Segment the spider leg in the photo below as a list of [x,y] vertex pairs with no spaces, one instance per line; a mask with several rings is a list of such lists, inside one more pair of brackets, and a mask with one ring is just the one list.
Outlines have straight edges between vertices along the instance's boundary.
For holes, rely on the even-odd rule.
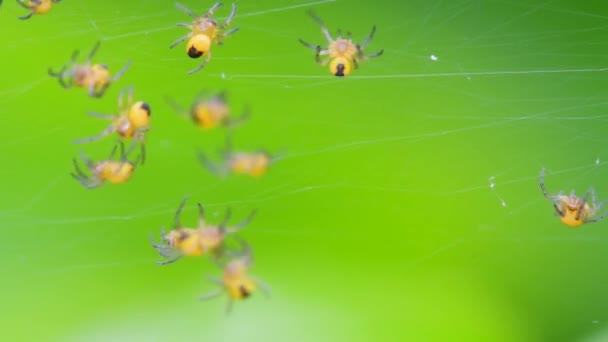
[[564,212],[560,210],[558,205],[554,201],[554,208],[556,212],[557,215],[561,217],[564,217],[565,216],[565,212]]
[[174,257],[168,260],[162,261],[156,261],[155,263],[159,265],[165,265],[170,264],[176,261],[177,261],[183,257],[181,256],[183,255],[179,254]]
[[112,77],[111,82],[115,82],[119,80],[129,68],[131,64],[131,60],[130,60],[123,66],[124,67],[120,70]]
[[191,17],[195,19],[198,17],[191,11],[191,10],[184,6],[178,3],[175,3],[176,8],[177,8],[183,12],[187,14]]
[[169,48],[171,49],[188,39],[192,37],[192,33],[188,33],[187,35],[181,37],[172,43]]
[[107,114],[96,112],[94,112],[90,111],[92,112],[87,112],[87,115],[98,118],[106,120],[114,120],[116,117],[116,115],[112,114]]
[[189,74],[193,74],[197,72],[203,68],[208,62],[211,58],[211,51],[208,51],[207,57],[200,65],[193,69],[187,72]]
[[229,206],[226,210],[226,212],[224,218],[220,224],[219,225],[220,229],[225,231],[226,230],[226,226],[231,217],[232,213],[232,211],[230,207]]
[[170,246],[168,246],[155,242],[154,237],[152,233],[150,233],[149,236],[149,240],[152,246],[158,249],[160,248],[162,249],[173,248]]
[[584,211],[585,206],[587,203],[589,195],[591,190],[590,190],[588,191],[587,191],[582,199],[581,203],[577,209],[576,215],[575,218],[577,221],[580,220],[582,215]]
[[115,132],[114,124],[110,124],[109,126],[100,133],[96,135],[80,139],[74,140],[72,142],[76,144],[87,143],[99,140]]
[[366,55],[361,54],[362,58],[365,60],[378,57],[382,55],[384,51],[383,49],[377,52],[372,54]]
[[177,22],[176,27],[182,27],[187,28],[191,30],[192,30],[192,25],[189,23],[178,23]]
[[225,229],[227,233],[232,233],[238,231],[244,227],[253,219],[257,212],[257,209],[254,209],[245,220],[244,220],[240,223],[236,225]]
[[222,25],[220,25],[219,29],[223,29],[229,26],[237,12],[237,8],[235,3],[232,3],[232,7],[231,11],[229,15],[225,21]]
[[127,102],[126,106],[130,106],[133,102],[134,87],[132,84],[128,89],[128,93]]
[[587,223],[595,223],[607,217],[608,215],[608,211],[605,212],[598,216],[590,219],[585,219],[584,222]]
[[271,296],[271,290],[269,285],[260,279],[254,276],[250,276],[251,280],[257,285],[258,285],[266,297],[267,298],[269,299]]
[[[84,187],[88,189],[93,189],[99,187],[103,184],[103,182],[91,180],[89,179],[82,179],[75,177],[76,180]],[[73,173],[72,176],[75,176]]]
[[118,108],[123,109],[124,107],[124,95],[127,90],[127,88],[123,88],[119,94],[117,102],[118,106]]
[[[114,160],[114,157],[115,155],[119,144],[118,143],[114,145],[108,158],[108,160]],[[121,143],[121,153],[122,153],[124,149]]]
[[175,101],[175,100],[168,96],[165,96],[165,100],[170,107],[176,112],[180,115],[186,117],[190,117],[190,112]]
[[219,38],[225,38],[239,31],[240,27],[235,27],[225,32],[218,34]]
[[316,45],[316,46],[307,42],[300,38],[299,37],[299,42],[306,47],[316,52],[316,51],[321,50],[321,49],[320,45]]
[[79,150],[79,154],[81,159],[86,165],[90,170],[94,168],[95,164],[92,160],[87,157],[82,150]]
[[77,175],[82,178],[88,178],[88,177],[79,166],[77,161],[76,158],[73,158],[73,164],[75,169],[76,175],[75,174],[71,174],[75,176]]
[[311,10],[310,10],[307,12],[315,22],[321,26],[322,33],[323,33],[326,38],[329,42],[333,42],[333,39],[326,26],[322,20]]
[[233,304],[233,299],[231,298],[229,298],[226,306],[225,313],[227,315],[228,315],[232,312]]
[[546,198],[552,199],[547,190],[544,182],[545,174],[545,168],[543,167],[540,172],[539,177],[539,183],[541,190]]
[[90,52],[87,58],[85,63],[89,65],[95,55],[97,51],[100,46],[101,41],[99,40],[98,40]]
[[27,14],[23,16],[18,17],[18,19],[23,20],[25,20],[31,18],[33,16],[34,12],[33,10],[29,10],[31,11]]
[[16,0],[16,2],[24,8],[27,9],[31,9],[31,7],[30,7],[21,0]]
[[248,120],[251,115],[251,111],[249,107],[250,106],[246,106],[243,112],[238,118],[228,117],[224,122],[224,126],[229,128],[233,128],[238,126]]
[[180,219],[181,213],[185,205],[185,204],[190,196],[191,195],[186,195],[181,202],[175,214],[174,221],[174,228],[180,228],[181,226]]
[[200,296],[199,299],[199,300],[204,301],[209,300],[215,298],[219,296],[223,293],[224,289],[220,288],[206,294]]
[[225,176],[226,172],[227,172],[225,168],[225,167],[220,166],[210,161],[203,152],[199,151],[197,151],[197,156],[199,160],[207,170],[216,175],[221,176]]
[[361,50],[365,49],[366,46],[370,43],[374,36],[376,31],[376,27],[375,24],[372,28],[372,30],[368,36],[361,42],[360,47]]
[[[223,6],[223,3],[219,2],[217,2],[209,9],[205,15],[206,18],[213,16],[214,12],[218,9]],[[235,6],[233,3],[233,10],[235,10]]]
[[210,282],[215,284],[219,286],[223,286],[223,281],[219,278],[210,275],[206,275],[207,280]]
[[339,29],[337,31],[336,37],[339,39],[343,38],[342,37],[342,31],[343,30]]
[[199,228],[204,227],[205,227],[205,213],[204,208],[201,203],[198,203],[197,205],[198,207],[199,215]]

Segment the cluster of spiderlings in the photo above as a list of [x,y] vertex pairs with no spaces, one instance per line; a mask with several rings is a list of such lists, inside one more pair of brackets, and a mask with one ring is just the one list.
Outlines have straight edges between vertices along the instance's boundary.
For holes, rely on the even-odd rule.
[[[242,222],[234,226],[227,225],[231,215],[230,208],[221,223],[214,225],[206,223],[203,205],[198,204],[199,218],[196,228],[184,228],[180,222],[180,216],[188,197],[184,197],[174,218],[174,228],[167,235],[162,228],[160,242],[155,242],[151,235],[151,244],[165,260],[157,263],[164,265],[172,263],[185,256],[211,256],[211,260],[223,270],[222,278],[209,277],[210,281],[218,285],[219,289],[200,298],[207,299],[226,293],[229,299],[227,310],[231,310],[232,300],[248,298],[258,287],[268,296],[270,289],[260,280],[247,274],[253,260],[251,247],[243,240],[235,237],[241,247],[236,252],[226,245],[226,237],[243,228],[255,215],[256,209]],[[118,98],[118,112],[114,114],[88,113],[89,115],[111,122],[101,132],[95,135],[74,140],[76,144],[90,143],[114,134],[119,138],[113,146],[109,158],[95,162],[80,150],[79,154],[90,175],[81,168],[75,158],[73,177],[83,186],[89,189],[97,188],[107,182],[117,184],[124,183],[130,180],[136,168],[144,163],[146,154],[145,139],[150,127],[151,108],[145,101],[133,101],[133,86],[122,90]],[[238,117],[232,116],[224,92],[213,94],[200,93],[188,111],[173,101],[169,101],[177,112],[191,118],[196,125],[205,130],[221,127],[227,130],[225,144],[220,162],[212,162],[202,151],[197,151],[198,159],[211,172],[222,177],[231,174],[244,174],[254,177],[265,175],[269,165],[278,158],[263,150],[245,152],[232,150],[231,136],[228,131],[246,121],[250,115],[248,109]],[[193,59],[203,58],[203,62],[186,73],[193,74],[201,70],[211,59],[211,45],[222,45],[225,39],[238,31],[239,27],[228,29],[237,12],[237,7],[233,2],[229,15],[221,25],[212,16],[223,4],[218,1],[203,14],[199,16],[183,5],[176,3],[176,7],[191,17],[191,23],[178,23],[177,26],[187,28],[190,32],[171,44],[170,49],[186,41],[186,54]],[[323,66],[328,66],[332,74],[339,77],[347,76],[364,61],[382,55],[382,51],[367,55],[362,52],[375,35],[375,25],[370,33],[360,45],[352,41],[350,32],[344,38],[339,30],[335,40],[322,21],[312,12],[308,13],[319,26],[328,43],[326,48],[299,40],[303,44],[315,52],[315,61]],[[78,63],[79,51],[74,51],[69,62],[56,71],[50,68],[48,72],[65,90],[74,87],[85,88],[91,98],[102,98],[110,86],[121,78],[131,65],[130,60],[113,77],[107,65],[92,63],[93,59],[100,45],[98,41],[82,64]],[[49,13],[53,4],[62,0],[16,0],[30,12],[18,18],[24,20],[35,15]],[[134,159],[128,158],[139,145],[140,154]],[[125,149],[125,140],[132,140],[129,148]],[[119,160],[114,159],[119,149]]]
[[248,217],[238,224],[232,226],[228,225],[231,215],[231,209],[227,209],[223,219],[218,225],[207,222],[204,207],[198,202],[198,221],[195,227],[186,227],[181,224],[181,214],[189,197],[187,195],[179,205],[174,217],[173,228],[169,233],[165,233],[165,227],[161,228],[161,242],[155,242],[152,234],[150,234],[150,243],[165,260],[157,262],[157,264],[164,265],[170,264],[184,257],[209,256],[214,263],[224,271],[222,279],[209,276],[209,280],[220,287],[209,294],[201,296],[201,300],[214,298],[225,293],[228,297],[227,313],[231,310],[233,300],[238,300],[247,298],[259,287],[265,294],[269,296],[269,288],[263,281],[248,275],[248,270],[252,264],[253,258],[251,248],[244,240],[237,238],[241,246],[240,250],[236,253],[227,246],[226,241],[228,236],[244,228],[253,218],[258,210],[253,210]]
[[[127,182],[132,176],[137,166],[143,164],[145,160],[145,133],[150,129],[149,124],[151,112],[150,106],[144,101],[133,102],[133,86],[122,90],[118,99],[118,114],[104,114],[96,112],[88,112],[89,115],[111,122],[99,133],[89,137],[74,140],[75,144],[87,143],[100,140],[105,137],[116,133],[120,138],[107,159],[94,162],[81,151],[78,152],[88,171],[89,175],[80,168],[77,160],[73,158],[74,168],[72,175],[80,184],[89,189],[98,188],[107,182],[118,184]],[[71,60],[58,71],[49,68],[48,72],[51,77],[56,78],[61,86],[66,89],[70,89],[74,85],[81,88],[87,88],[89,97],[98,98],[103,97],[110,85],[118,81],[130,66],[130,61],[118,72],[112,77],[107,65],[91,63],[100,46],[99,40],[93,48],[83,64],[77,64],[79,50],[74,51]],[[128,159],[131,153],[136,147],[139,143],[141,154],[134,160]],[[126,152],[123,140],[132,140],[131,146]],[[118,160],[114,160],[115,154],[118,147],[120,147],[120,155]]]

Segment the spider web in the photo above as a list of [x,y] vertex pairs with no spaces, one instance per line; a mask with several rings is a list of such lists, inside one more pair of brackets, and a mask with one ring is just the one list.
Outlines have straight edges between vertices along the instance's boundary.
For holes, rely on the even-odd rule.
[[[515,340],[603,340],[607,335],[603,267],[607,258],[605,222],[570,230],[561,224],[537,186],[540,167],[547,167],[546,184],[551,193],[574,190],[580,195],[593,185],[600,199],[608,198],[605,145],[608,8],[602,5],[572,4],[566,1],[410,1],[406,3],[350,1],[240,1],[233,25],[242,27],[220,47],[214,46],[210,63],[196,75],[185,75],[201,61],[187,58],[183,44],[170,51],[168,45],[187,31],[173,24],[190,20],[170,1],[139,0],[127,2],[60,2],[46,15],[18,22],[24,10],[9,1],[0,8],[4,60],[0,85],[0,121],[3,125],[3,196],[0,209],[4,230],[4,297],[8,336],[39,340],[150,340],[185,339],[333,341],[344,338],[355,341],[420,339]],[[162,225],[170,228],[177,205],[186,194],[191,195],[181,220],[187,225],[196,222],[196,201],[205,205],[209,221],[218,222],[227,206],[232,208],[235,223],[257,207],[260,213],[240,234],[253,248],[256,262],[251,272],[272,286],[272,298],[266,302],[261,295],[235,305],[230,316],[224,316],[226,297],[202,303],[196,297],[214,289],[204,276],[219,273],[207,260],[186,258],[166,267],[153,264],[159,257],[146,239],[151,231],[157,238]],[[78,147],[71,140],[100,132],[104,122],[83,115],[88,111],[112,113],[121,88],[134,84],[137,99],[145,99],[152,107],[152,129],[147,143],[148,159],[127,184],[86,191],[68,176],[79,148],[96,160],[108,155],[114,138]],[[222,181],[205,171],[194,157],[196,148],[217,159],[225,137],[221,130],[202,132],[174,113],[164,99],[168,96],[186,107],[201,89],[228,90],[229,103],[237,115],[250,106],[252,118],[233,132],[237,149],[263,148],[282,155],[264,178],[231,177]],[[314,54],[297,42],[298,37],[314,44],[325,42],[318,26],[304,12],[313,8],[333,34],[340,28],[352,30],[354,39],[360,42],[376,23],[378,31],[367,52],[384,49],[384,56],[365,62],[346,79],[335,78],[314,62]],[[100,99],[89,99],[81,89],[63,90],[45,71],[63,65],[77,48],[83,59],[98,38],[103,43],[95,59],[116,70],[132,59],[132,68]],[[213,4],[186,0],[179,2],[200,14]],[[227,4],[216,13],[221,21],[229,11]],[[27,328],[39,320],[40,332]]]

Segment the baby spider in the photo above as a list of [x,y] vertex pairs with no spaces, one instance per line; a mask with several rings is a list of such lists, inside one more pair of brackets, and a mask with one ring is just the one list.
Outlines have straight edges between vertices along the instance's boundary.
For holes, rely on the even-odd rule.
[[218,289],[207,294],[201,296],[199,300],[207,300],[215,298],[225,293],[228,295],[228,301],[226,309],[226,314],[230,313],[233,301],[247,299],[255,292],[258,286],[268,299],[270,296],[270,288],[265,282],[253,276],[248,275],[248,269],[252,267],[253,263],[253,258],[251,249],[245,241],[239,239],[241,246],[241,252],[229,261],[225,262],[215,261],[218,266],[223,269],[223,276],[221,279],[211,276],[207,276],[208,280],[218,286]]
[[[16,0],[18,4],[27,9],[31,11],[26,15],[17,18],[23,20],[28,19],[35,14],[44,14],[50,11],[53,3],[58,3],[62,0]],[[1,0],[0,3],[1,5]]]
[[[577,227],[585,223],[589,223],[598,222],[608,215],[608,211],[598,216],[594,217],[604,205],[605,201],[598,204],[594,189],[590,188],[583,197],[577,197],[574,190],[567,196],[561,191],[556,195],[550,195],[547,191],[544,183],[545,169],[542,167],[539,177],[539,182],[541,190],[546,198],[552,201],[556,213],[560,218],[563,223],[571,227]],[[591,194],[591,203],[588,202],[588,198]]]
[[149,125],[151,113],[150,107],[146,102],[142,101],[133,102],[133,87],[130,87],[126,104],[123,100],[126,89],[122,90],[118,98],[118,102],[119,114],[103,114],[95,112],[87,113],[92,116],[111,121],[113,122],[99,134],[90,137],[79,139],[72,142],[76,143],[86,143],[98,140],[110,134],[117,133],[122,139],[133,139],[140,142],[142,161],[142,165],[145,160],[145,132],[151,129]]
[[178,23],[177,26],[188,28],[191,32],[180,38],[170,45],[170,48],[173,48],[184,41],[188,40],[186,47],[187,54],[192,58],[198,58],[206,54],[205,60],[197,67],[189,71],[188,74],[192,74],[202,69],[211,58],[211,44],[222,45],[222,40],[238,31],[239,27],[234,28],[224,32],[219,32],[229,26],[236,13],[237,7],[233,2],[231,13],[223,24],[219,25],[212,17],[214,13],[219,7],[224,5],[220,2],[213,5],[206,13],[200,16],[195,15],[191,10],[176,2],[176,7],[187,14],[193,19],[192,24],[186,23]]
[[[125,154],[124,143],[120,141],[114,146],[108,159],[103,161],[95,162],[91,160],[80,150],[80,156],[86,165],[88,169],[93,175],[87,176],[79,167],[76,159],[74,157],[73,162],[75,169],[75,173],[70,173],[80,184],[89,189],[97,188],[102,185],[107,181],[114,184],[118,184],[126,182],[131,178],[137,165],[139,164],[141,155],[133,161],[128,160],[128,156],[135,147],[135,141]],[[114,158],[118,145],[120,145],[120,160],[115,162]]]
[[[373,54],[366,55],[362,52],[372,39],[374,37],[376,26],[374,25],[370,34],[365,38],[361,44],[357,44],[352,41],[350,32],[347,33],[346,39],[342,37],[341,31],[339,29],[335,41],[332,37],[323,21],[311,11],[307,12],[312,18],[316,22],[321,26],[322,32],[329,43],[327,49],[322,49],[320,45],[315,46],[306,42],[302,39],[299,39],[300,43],[316,52],[315,59],[318,64],[325,66],[329,63],[330,72],[334,75],[339,77],[348,76],[353,68],[357,69],[360,63],[371,58],[377,57],[383,54],[383,49]],[[323,60],[320,56],[329,56]]]
[[115,82],[126,72],[130,65],[130,61],[117,73],[112,78],[106,64],[90,64],[100,45],[100,41],[98,41],[89,54],[84,64],[77,64],[76,61],[79,55],[79,50],[74,51],[70,62],[64,65],[58,73],[49,68],[48,72],[51,77],[57,78],[61,86],[69,90],[74,84],[78,87],[83,88],[87,88],[89,96],[98,98],[102,96],[111,84]]
[[226,145],[222,153],[223,158],[221,162],[215,163],[209,160],[203,152],[197,151],[198,160],[211,172],[221,177],[226,177],[229,173],[240,174],[245,174],[254,177],[259,177],[265,174],[269,166],[274,162],[279,159],[278,155],[272,155],[265,151],[261,150],[250,152],[232,152],[231,140],[228,136],[226,140]]
[[176,212],[174,220],[174,230],[170,231],[169,234],[165,234],[165,228],[161,227],[161,243],[156,243],[151,233],[150,236],[150,241],[152,245],[165,260],[157,262],[157,264],[164,265],[175,262],[184,256],[198,256],[213,253],[217,256],[222,248],[224,238],[228,234],[238,231],[248,224],[255,215],[257,210],[253,210],[249,216],[243,221],[235,226],[227,227],[227,224],[231,216],[231,210],[227,209],[225,216],[221,223],[217,226],[206,223],[204,209],[202,205],[198,202],[199,215],[198,228],[187,228],[182,226],[180,222],[181,212],[189,196],[186,196],[182,201]]
[[236,127],[248,119],[249,115],[249,111],[247,110],[237,118],[232,117],[228,106],[226,100],[225,92],[223,92],[209,96],[205,96],[205,92],[201,92],[192,104],[189,110],[181,106],[171,99],[166,98],[170,105],[180,114],[193,120],[193,122],[204,130],[208,130],[218,126],[229,127]]

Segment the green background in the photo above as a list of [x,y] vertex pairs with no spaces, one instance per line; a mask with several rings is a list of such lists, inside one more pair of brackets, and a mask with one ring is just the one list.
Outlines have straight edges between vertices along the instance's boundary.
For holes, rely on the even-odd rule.
[[[186,57],[183,44],[171,51],[167,46],[187,31],[173,25],[190,19],[169,1],[64,1],[55,5],[50,13],[22,21],[15,18],[27,12],[11,0],[0,7],[0,117],[2,144],[0,216],[2,234],[0,295],[2,339],[41,341],[166,341],[170,340],[241,341],[598,341],[608,337],[607,221],[572,230],[561,224],[537,187],[540,168],[546,166],[549,192],[576,190],[579,195],[593,185],[601,198],[608,198],[606,171],[606,116],[608,7],[579,1],[282,1],[276,0],[240,1],[234,24],[242,29],[213,50],[213,59],[199,74],[185,74],[200,62]],[[195,225],[197,200],[205,205],[211,221],[217,219],[230,205],[235,223],[257,207],[259,215],[239,234],[253,246],[256,262],[251,272],[272,286],[271,300],[257,294],[247,301],[235,303],[231,316],[224,315],[226,297],[200,303],[196,297],[214,288],[203,276],[220,271],[205,258],[186,258],[164,268],[153,263],[160,258],[147,241],[150,231],[158,236],[161,226],[171,226],[174,211],[185,194],[192,195],[183,215],[184,224]],[[152,129],[148,136],[148,159],[129,183],[86,190],[69,176],[79,147],[94,159],[106,157],[115,137],[80,147],[70,141],[100,132],[107,123],[86,115],[87,111],[113,113],[120,89],[134,84],[136,99],[146,100],[152,108]],[[216,158],[224,137],[222,130],[203,132],[171,110],[164,99],[168,95],[186,106],[201,89],[226,90],[235,115],[248,105],[252,108],[252,119],[234,132],[234,147],[245,150],[262,148],[287,154],[261,179],[236,176],[221,180],[204,170],[194,156],[195,147]],[[384,56],[363,63],[349,78],[337,79],[314,62],[314,53],[297,43],[300,37],[314,44],[325,42],[318,26],[305,14],[312,7],[331,29],[351,30],[360,41],[375,23],[379,29],[367,52],[385,49]],[[59,68],[77,48],[83,57],[99,38],[103,42],[95,60],[115,71],[132,59],[131,69],[100,99],[89,98],[83,89],[65,90],[46,74],[49,67]],[[202,14],[213,2],[183,0],[183,4]],[[221,19],[229,12],[227,5],[216,13]]]

